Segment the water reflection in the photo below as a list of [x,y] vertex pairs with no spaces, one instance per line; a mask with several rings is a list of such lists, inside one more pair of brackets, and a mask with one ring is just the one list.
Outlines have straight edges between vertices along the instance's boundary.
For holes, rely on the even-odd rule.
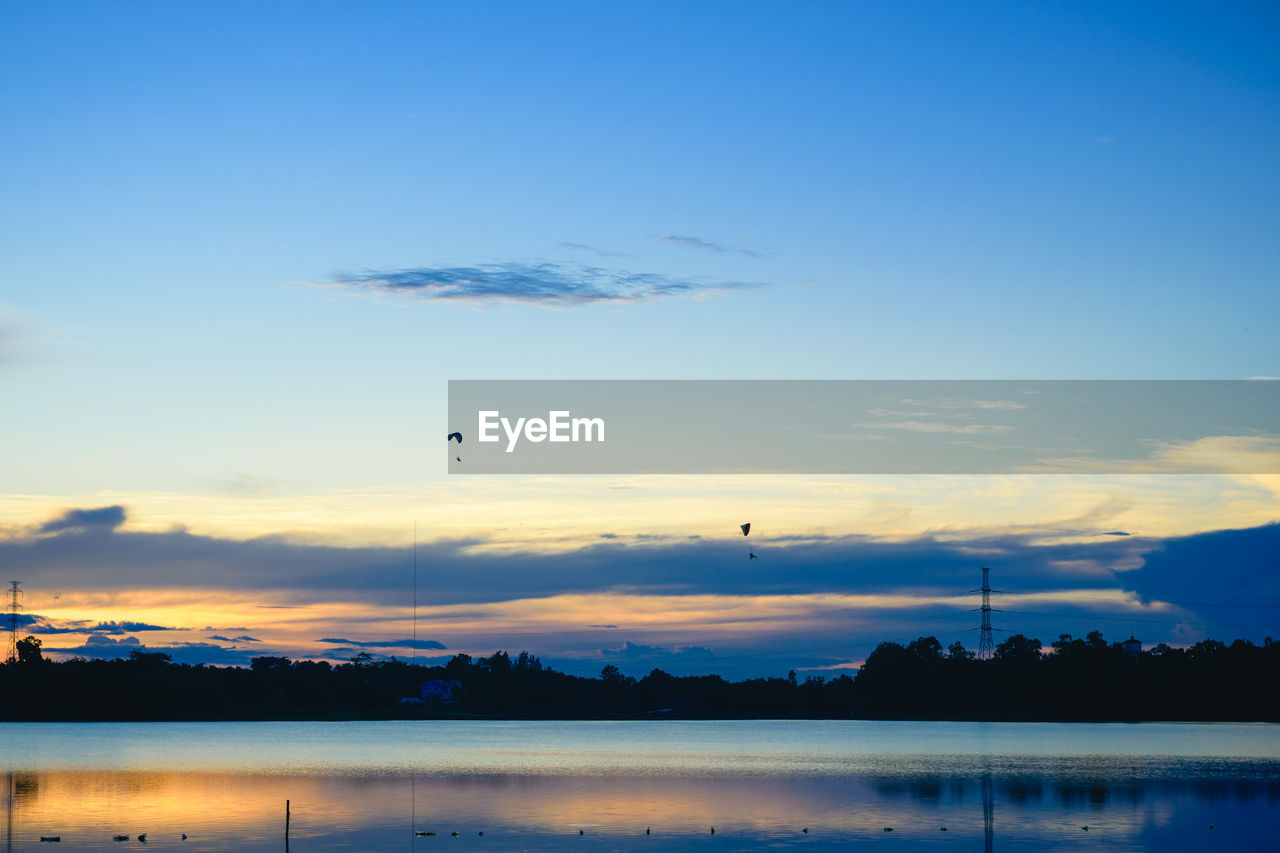
[[[284,846],[285,801],[291,801],[290,842],[295,853],[403,850],[426,853],[440,847],[527,851],[836,849],[879,842],[901,849],[995,850],[1002,850],[1274,850],[1270,832],[1280,814],[1280,760],[1266,739],[1238,756],[1133,754],[987,753],[928,755],[837,748],[829,726],[787,731],[788,749],[766,741],[739,743],[736,751],[703,740],[680,741],[678,728],[614,728],[612,749],[592,734],[574,737],[572,727],[557,728],[553,748],[516,727],[490,728],[461,747],[431,729],[388,768],[383,757],[392,747],[369,741],[362,761],[324,759],[322,768],[298,759],[287,742],[254,758],[203,766],[181,747],[183,735],[205,730],[157,728],[97,745],[117,758],[84,762],[61,740],[41,754],[8,738],[22,729],[0,729],[0,770],[6,773],[6,851],[46,850],[39,836],[61,836],[62,849],[119,851],[143,846],[186,851],[279,850]],[[369,728],[314,728],[304,725],[269,730],[291,734],[323,755],[355,755],[333,737],[370,738]],[[1162,747],[1169,733],[1156,732]]]
[[[997,802],[1001,809],[1001,851],[1078,844],[1088,831],[1088,849],[1198,849],[1220,836],[1230,849],[1268,849],[1263,833],[1280,803],[1280,781],[1170,778],[1129,780],[1111,787],[1087,777],[1069,775],[1041,781],[1000,779],[989,771],[965,777],[930,775],[878,779],[708,776],[671,777],[483,775],[423,775],[411,781],[399,775],[328,776],[116,771],[10,772],[6,805],[6,850],[32,850],[41,835],[60,835],[64,845],[86,850],[121,850],[111,837],[147,833],[147,847],[196,851],[279,849],[284,843],[284,801],[292,801],[291,838],[296,850],[333,851],[411,848],[427,850],[456,831],[463,847],[486,843],[493,849],[630,849],[649,844],[648,850],[719,848],[743,850],[796,846],[836,847],[893,835],[895,846],[908,849],[939,846],[995,850]],[[413,839],[412,827],[437,835]]]
[[5,797],[6,813],[6,849],[7,853],[12,853],[13,847],[13,823],[15,782],[13,773],[9,771],[6,775],[6,793]]
[[982,775],[982,801],[983,813],[984,847],[985,853],[992,853],[994,842],[994,798],[992,777],[989,771]]

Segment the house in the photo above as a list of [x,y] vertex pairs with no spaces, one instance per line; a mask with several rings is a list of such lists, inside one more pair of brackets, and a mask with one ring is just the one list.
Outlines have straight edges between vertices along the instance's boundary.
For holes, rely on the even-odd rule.
[[453,679],[447,681],[435,679],[426,682],[421,685],[419,696],[402,697],[397,701],[402,704],[420,704],[430,702],[440,702],[446,704],[452,704],[458,700],[462,685],[460,681]]
[[456,702],[462,686],[460,681],[453,679],[447,681],[436,679],[432,679],[422,684],[420,696],[423,702],[438,701],[448,704]]

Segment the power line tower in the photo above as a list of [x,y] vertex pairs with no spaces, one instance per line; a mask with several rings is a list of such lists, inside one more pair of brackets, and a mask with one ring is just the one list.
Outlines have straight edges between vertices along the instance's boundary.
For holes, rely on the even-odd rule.
[[16,662],[18,658],[17,648],[19,623],[19,612],[22,608],[19,599],[21,592],[20,587],[21,581],[12,580],[10,586],[9,638],[5,662]]
[[980,609],[981,614],[980,637],[978,655],[979,661],[991,661],[994,656],[994,645],[992,633],[990,597],[991,589],[989,583],[989,567],[982,567],[982,584],[981,588],[982,602]]
[[990,600],[991,594],[1001,592],[990,587],[988,567],[982,567],[982,587],[968,592],[973,593],[981,592],[981,606],[977,610],[981,616],[979,645],[973,683],[973,689],[971,699],[971,712],[977,715],[992,714],[997,713],[997,695],[996,672],[994,665],[995,644],[993,638],[994,629],[991,623],[991,613],[998,611],[991,607]]

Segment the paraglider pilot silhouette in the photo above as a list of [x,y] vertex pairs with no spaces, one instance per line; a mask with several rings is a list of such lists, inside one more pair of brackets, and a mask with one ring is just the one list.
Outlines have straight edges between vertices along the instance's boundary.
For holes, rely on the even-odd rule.
[[[745,538],[750,535],[751,523],[745,523],[739,526]],[[754,555],[753,549],[749,546],[748,554],[750,560],[758,559],[758,555]]]
[[[462,433],[458,432],[451,432],[447,438],[447,442],[450,441],[456,440],[459,445],[461,445],[463,438]],[[456,461],[460,462],[461,461],[460,457],[456,457]]]

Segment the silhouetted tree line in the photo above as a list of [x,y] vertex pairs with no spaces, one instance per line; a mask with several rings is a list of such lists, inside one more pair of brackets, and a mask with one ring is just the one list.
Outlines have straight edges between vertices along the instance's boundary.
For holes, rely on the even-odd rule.
[[1082,720],[1219,720],[1280,721],[1280,696],[1274,688],[1280,681],[1280,644],[1268,637],[1261,647],[1244,639],[1228,644],[1208,639],[1184,649],[1161,644],[1137,654],[1126,653],[1121,642],[1108,643],[1097,630],[1080,639],[1063,633],[1046,651],[1039,639],[1013,634],[996,647],[992,661],[981,662],[958,642],[944,650],[936,638],[924,636],[906,645],[882,642],[862,665],[854,684],[854,716],[872,718],[960,719],[967,718]]
[[[476,659],[461,653],[442,666],[417,665],[401,659],[378,661],[363,653],[341,665],[268,656],[253,658],[249,668],[175,664],[167,654],[134,649],[126,659],[43,661],[37,640],[31,637],[19,651],[19,662],[0,667],[0,720],[160,720],[396,718],[462,716],[544,719],[711,718],[757,717],[794,718],[848,717],[853,678],[797,680],[793,671],[787,678],[755,679],[731,683],[718,676],[675,677],[657,668],[640,680],[622,675],[616,666],[606,666],[598,678],[576,677],[545,666],[527,651],[513,657],[503,651]],[[418,697],[422,683],[432,680],[458,683],[451,702],[402,703],[402,697]]]
[[[935,637],[923,637],[906,645],[881,643],[855,677],[762,678],[731,682],[717,675],[677,677],[656,668],[642,679],[623,675],[615,665],[605,666],[599,678],[576,677],[547,667],[526,651],[513,658],[503,651],[476,659],[461,653],[441,666],[418,665],[394,658],[381,662],[364,653],[341,665],[268,656],[254,658],[248,668],[176,664],[164,653],[133,650],[127,659],[44,661],[36,637],[20,641],[18,661],[0,666],[0,720],[49,720],[359,719],[466,716],[539,719],[786,718],[1050,719],[1280,720],[1274,685],[1280,682],[1280,643],[1203,641],[1185,650],[1161,645],[1134,657],[1094,631],[1082,640],[1063,635],[1044,653],[1039,640],[1014,634],[999,645],[991,662],[980,662],[958,642],[945,650]],[[433,680],[454,684],[451,701],[401,702],[402,697],[418,697],[423,683]]]

